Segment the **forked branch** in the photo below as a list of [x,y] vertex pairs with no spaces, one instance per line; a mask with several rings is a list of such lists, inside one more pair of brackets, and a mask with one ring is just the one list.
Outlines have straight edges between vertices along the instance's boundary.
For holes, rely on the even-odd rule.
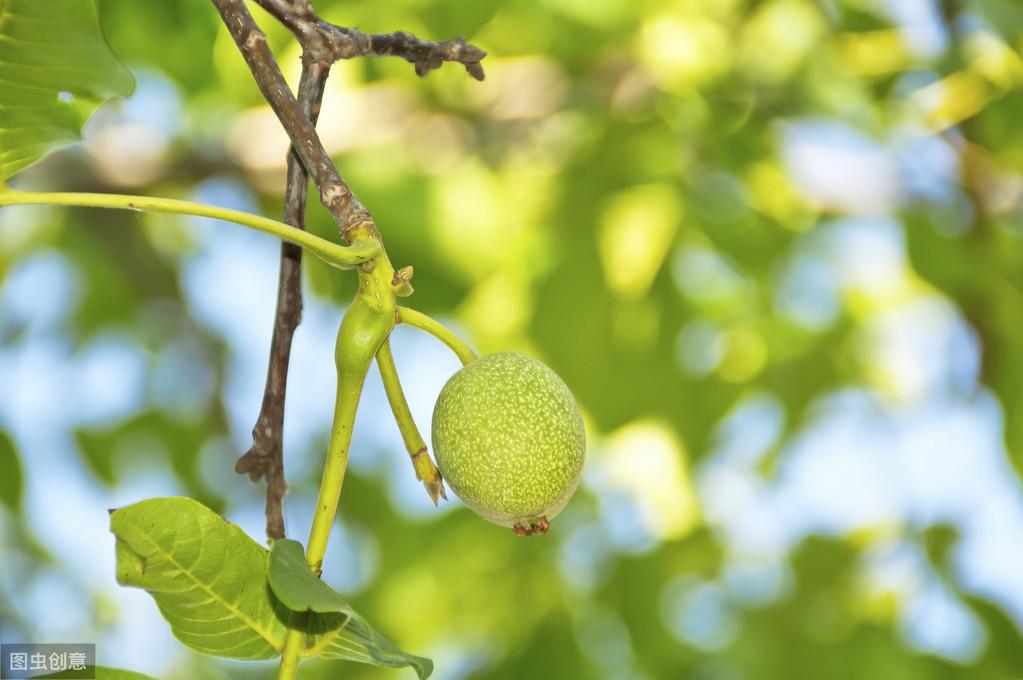
[[340,26],[321,20],[316,14],[309,0],[256,0],[258,4],[289,28],[296,36],[306,52],[308,59],[330,61],[367,56],[397,56],[413,64],[418,75],[424,76],[448,62],[461,64],[474,79],[482,81],[486,75],[480,62],[488,55],[485,51],[469,43],[462,37],[440,42],[423,40],[408,32],[400,31],[381,34],[366,33],[354,28]]
[[[260,412],[252,431],[253,441],[251,449],[236,462],[235,471],[240,474],[248,474],[253,481],[266,479],[266,531],[269,539],[285,538],[283,499],[288,490],[283,464],[283,428],[287,381],[292,341],[302,313],[301,266],[302,250],[292,244],[282,243],[280,261],[277,304],[264,394]],[[308,176],[298,156],[292,148],[287,157],[287,181],[283,222],[304,230]],[[314,125],[319,115],[325,85],[330,66],[308,61],[303,66],[298,92],[299,107]]]
[[344,238],[352,228],[362,225],[373,225],[372,217],[355,197],[326,152],[313,124],[303,111],[287,84],[268,46],[265,35],[258,27],[243,0],[211,0],[240,51],[253,76],[260,91],[277,116],[307,172],[319,191],[321,202],[333,216]]
[[[258,4],[293,32],[303,49],[303,69],[297,99],[298,107],[311,124],[315,125],[329,68],[334,61],[366,55],[399,56],[414,64],[417,74],[423,75],[447,62],[461,63],[475,79],[483,80],[484,72],[480,62],[487,54],[461,38],[440,42],[423,41],[406,32],[371,34],[321,21],[309,0],[256,0]],[[287,491],[283,460],[283,423],[292,338],[301,318],[301,251],[286,244],[282,248],[276,313],[263,402],[253,430],[253,447],[236,462],[236,471],[256,481],[265,477],[267,486],[266,510],[268,538],[284,538],[283,498]],[[263,92],[276,91],[279,101],[274,110],[279,114],[293,112],[280,89],[279,73],[263,41],[261,46],[255,24],[230,3],[214,3],[229,26],[228,15],[235,18],[234,36],[246,29],[249,37],[238,44]],[[296,144],[289,153],[284,222],[304,229],[305,194],[308,177]],[[427,474],[424,482],[435,501],[438,494],[439,476]],[[339,174],[335,180],[325,171],[322,176],[348,190]],[[430,472],[422,461],[416,461],[418,476]],[[349,225],[338,219],[343,235]],[[322,162],[317,149],[308,149]],[[286,118],[280,120],[287,127]]]

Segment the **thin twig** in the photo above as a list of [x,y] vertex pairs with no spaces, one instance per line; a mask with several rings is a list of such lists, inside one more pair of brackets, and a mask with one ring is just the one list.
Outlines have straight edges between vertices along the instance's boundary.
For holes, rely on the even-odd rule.
[[[240,474],[248,474],[252,480],[266,479],[266,531],[269,539],[285,538],[283,499],[288,490],[283,465],[283,427],[288,373],[293,335],[300,322],[303,307],[301,285],[301,248],[284,242],[281,249],[277,303],[265,390],[260,412],[252,431],[253,447],[236,462],[235,471]],[[308,176],[295,151],[290,149],[287,160],[287,184],[285,196],[283,222],[304,230]],[[299,106],[313,124],[317,122],[330,65],[306,61],[303,66],[298,92]]]
[[487,55],[485,51],[469,43],[462,37],[440,42],[421,40],[409,32],[399,31],[382,34],[365,33],[354,28],[340,26],[323,21],[316,15],[309,0],[256,0],[258,4],[272,14],[294,33],[306,51],[316,58],[336,60],[368,56],[397,56],[413,64],[418,75],[423,76],[447,62],[460,63],[473,78],[482,81],[485,75],[481,62]]
[[463,37],[441,42],[423,41],[410,33],[401,31],[384,34],[367,34],[356,29],[327,24],[324,29],[330,37],[330,43],[336,59],[348,59],[365,55],[386,56],[398,56],[413,64],[418,75],[423,76],[447,62],[461,63],[472,77],[480,81],[484,80],[485,73],[480,62],[486,55],[485,51],[467,42]]
[[267,44],[266,37],[256,24],[243,0],[211,0],[245,60],[262,94],[275,113],[289,137],[294,149],[319,192],[321,202],[333,216],[344,238],[353,227],[365,225],[372,234],[376,232],[371,215],[357,200],[331,160],[310,120],[304,114],[286,82]]
[[[329,158],[314,128],[330,63],[364,55],[399,56],[414,64],[417,74],[422,76],[447,61],[461,63],[472,77],[483,81],[484,72],[480,62],[487,53],[459,38],[442,42],[421,41],[407,31],[374,35],[324,22],[317,16],[309,0],[259,0],[255,1],[294,33],[303,48],[303,74],[297,101],[287,86],[263,35],[242,0],[212,0],[265,97],[293,143],[289,155],[285,221],[301,228],[304,221],[305,188],[309,175],[319,191],[322,204],[331,212],[344,238],[352,228],[363,224],[373,234],[377,234],[371,215],[361,206]],[[282,249],[277,308],[263,404],[253,432],[253,447],[237,461],[236,471],[257,480],[265,477],[267,484],[267,535],[274,539],[284,537],[282,501],[287,491],[283,463],[283,420],[291,340],[301,317],[300,253],[286,247]]]
[[[258,4],[293,32],[303,49],[303,70],[297,98],[299,107],[314,126],[316,121],[330,64],[336,60],[371,54],[399,56],[414,64],[418,74],[422,76],[447,61],[462,63],[474,79],[483,80],[484,73],[480,62],[487,53],[459,38],[443,42],[420,41],[407,32],[374,35],[330,24],[319,19],[309,0],[256,0]],[[283,423],[290,352],[294,332],[301,320],[301,252],[286,245],[282,249],[276,314],[263,402],[253,430],[253,447],[236,462],[236,473],[249,474],[253,482],[265,477],[267,486],[266,510],[268,538],[284,538],[283,498],[287,491],[283,461]],[[308,175],[293,147],[288,156],[288,183],[285,201],[285,222],[303,228],[306,190]],[[280,86],[271,66],[263,60],[262,69],[270,78],[259,87]],[[250,24],[240,15],[238,25]],[[240,46],[244,55],[248,38]],[[254,60],[246,56],[251,68]]]
[[[329,61],[315,60],[304,54],[303,81],[312,91],[314,85],[316,90],[305,103],[311,103],[314,94],[318,105],[308,108],[299,103],[288,87],[262,33],[242,0],[212,0],[251,71],[259,89],[275,113],[292,142],[288,165],[288,194],[286,198],[286,210],[293,219],[304,219],[306,180],[299,181],[299,172],[312,178],[320,194],[320,200],[334,218],[343,237],[353,228],[361,224],[372,224],[372,217],[358,202],[330,159],[316,132],[314,110],[319,108]],[[236,463],[236,471],[249,473],[254,480],[266,475],[267,483],[266,515],[268,536],[284,535],[282,500],[287,490],[283,462],[283,419],[291,340],[301,312],[300,283],[300,261],[282,250],[277,309],[266,385],[261,413],[253,430],[253,449]],[[303,0],[294,4],[296,8],[309,5]],[[314,73],[319,74],[316,84],[311,81]]]

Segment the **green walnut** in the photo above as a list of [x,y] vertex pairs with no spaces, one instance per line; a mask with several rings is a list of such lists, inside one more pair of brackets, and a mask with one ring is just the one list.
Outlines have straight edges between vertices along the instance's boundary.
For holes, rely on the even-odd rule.
[[532,357],[517,353],[498,353],[482,357],[459,370],[442,389],[433,414],[432,440],[438,467],[451,488],[468,507],[483,518],[500,525],[511,527],[521,535],[546,533],[551,519],[563,509],[578,485],[585,456],[585,433],[581,413],[568,387],[550,368]]

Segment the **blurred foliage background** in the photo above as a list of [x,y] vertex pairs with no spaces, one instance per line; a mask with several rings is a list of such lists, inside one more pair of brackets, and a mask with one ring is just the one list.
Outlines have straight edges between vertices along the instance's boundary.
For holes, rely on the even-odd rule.
[[[451,64],[421,80],[400,60],[360,59],[335,66],[321,117],[320,133],[355,192],[376,217],[395,264],[416,266],[414,306],[447,321],[484,352],[511,349],[535,353],[566,378],[586,414],[591,441],[584,485],[546,538],[526,540],[478,519],[452,501],[435,510],[415,480],[376,376],[370,380],[325,576],[393,641],[437,660],[436,678],[580,679],[1009,678],[1023,675],[1023,352],[1023,6],[1014,0],[350,0],[316,2],[324,18],[368,31],[408,30],[431,40],[463,35],[490,52],[482,85]],[[231,472],[259,409],[273,310],[278,243],[231,225],[184,218],[84,210],[9,208],[0,211],[0,635],[4,640],[97,641],[100,661],[169,678],[269,678],[274,669],[198,658],[177,645],[146,593],[116,588],[105,509],[157,494],[194,495],[262,538],[262,488]],[[52,156],[15,180],[18,188],[133,192],[187,198],[280,215],[286,141],[208,1],[99,0],[108,41],[139,79],[136,95],[100,110],[87,127],[85,143]],[[355,278],[305,258],[306,314],[296,336],[286,429],[289,536],[306,538],[332,405],[334,333]],[[458,362],[431,338],[400,328],[394,349],[415,414],[427,432],[433,400]],[[300,54],[290,35],[254,8],[293,84]],[[353,665],[309,664],[308,677],[391,678],[401,674]],[[313,200],[309,228],[333,238],[334,225]]]

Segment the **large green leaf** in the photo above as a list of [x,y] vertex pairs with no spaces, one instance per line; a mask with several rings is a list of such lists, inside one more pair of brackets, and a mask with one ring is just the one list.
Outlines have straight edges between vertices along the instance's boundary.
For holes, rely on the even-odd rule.
[[0,0],[0,181],[5,180],[40,159],[51,150],[79,139],[81,127],[94,110],[107,99],[131,94],[134,83],[131,75],[110,50],[101,33],[94,0]]
[[268,659],[278,655],[283,644],[289,611],[270,594],[266,584],[266,551],[237,527],[196,501],[188,498],[173,497],[148,500],[116,510],[111,515],[111,530],[117,537],[117,579],[120,584],[144,588],[153,596],[176,637],[187,646],[200,653],[239,659]]
[[[111,512],[111,529],[117,538],[117,579],[122,585],[140,587],[151,593],[177,639],[199,653],[238,659],[266,659],[278,656],[283,646],[287,622],[292,612],[268,585],[268,551],[235,526],[192,498],[173,497],[143,501]],[[310,614],[305,655],[341,659],[394,668],[412,667],[422,679],[432,673],[432,661],[404,653],[385,639],[334,593],[333,606],[319,607],[326,612]],[[308,611],[309,578],[319,581],[307,567],[301,545],[297,543],[274,559],[278,582],[283,581],[289,598],[298,603],[298,611]],[[296,546],[298,559],[279,560],[284,553],[293,559]],[[322,591],[313,595],[317,599],[325,599]]]
[[343,614],[348,621],[328,642],[325,638],[316,646],[323,648],[320,654],[326,658],[336,658],[389,667],[412,667],[421,678],[427,678],[433,672],[432,660],[405,653],[374,629],[333,589],[313,573],[308,564],[302,545],[296,541],[284,539],[273,542],[269,559],[268,582],[275,596],[290,609],[325,614]]

